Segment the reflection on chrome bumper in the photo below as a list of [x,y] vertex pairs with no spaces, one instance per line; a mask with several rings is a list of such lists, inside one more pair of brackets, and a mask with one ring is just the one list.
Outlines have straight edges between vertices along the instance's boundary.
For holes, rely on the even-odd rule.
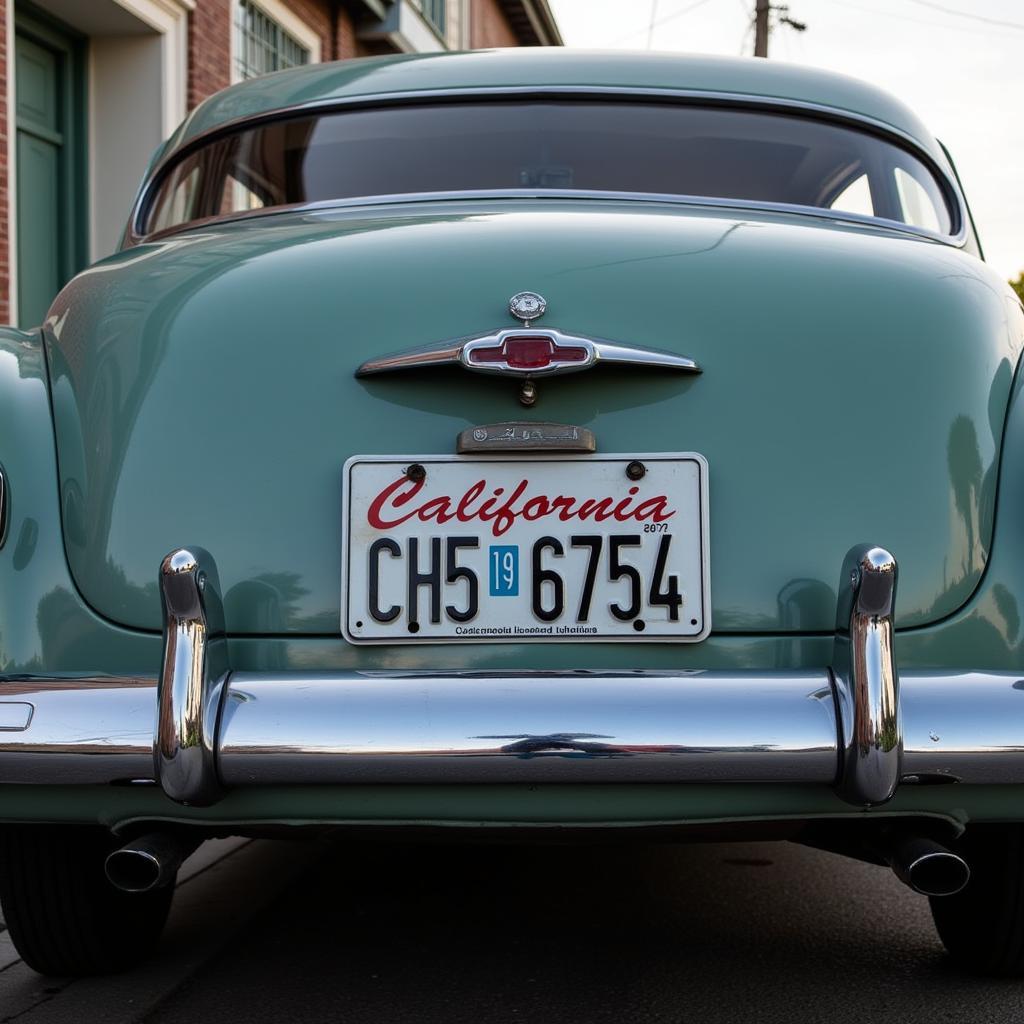
[[232,676],[224,712],[219,758],[223,779],[229,786],[291,782],[422,781],[804,781],[830,784],[836,775],[836,727],[831,689],[823,672],[760,676],[757,682],[723,674],[607,674],[327,676],[303,680],[299,702],[294,682],[241,673]]
[[262,674],[228,671],[223,655],[214,568],[198,548],[165,559],[166,652],[161,679],[0,679],[0,782],[61,784],[156,780],[170,797],[186,803],[213,802],[225,788],[282,784],[410,782],[763,782],[832,785],[853,805],[881,803],[909,776],[974,783],[1024,783],[1024,679],[1009,673],[902,673],[897,680],[893,651],[892,613],[897,567],[881,548],[855,548],[846,563],[833,666],[816,670],[738,673],[711,671],[655,672],[387,673]]
[[[219,784],[228,787],[278,784],[412,782],[754,782],[842,784],[834,695],[828,672],[730,674],[719,672],[654,673],[484,674],[231,674],[218,735],[215,761]],[[28,680],[0,682],[0,702],[31,703],[35,710],[26,728],[0,730],[0,782],[66,784],[155,779],[153,741],[157,709],[155,680],[99,679],[54,681]],[[969,783],[1024,783],[1024,678],[1004,673],[904,673],[900,679],[904,742],[901,776],[938,777]]]

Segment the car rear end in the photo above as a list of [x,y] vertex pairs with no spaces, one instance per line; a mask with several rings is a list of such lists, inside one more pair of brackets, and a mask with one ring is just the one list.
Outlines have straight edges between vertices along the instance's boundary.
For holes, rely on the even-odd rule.
[[59,296],[43,329],[59,488],[59,536],[42,537],[63,575],[47,592],[64,625],[42,671],[8,658],[2,703],[13,724],[0,743],[2,782],[79,787],[130,840],[110,869],[124,887],[159,889],[199,834],[305,825],[428,824],[620,827],[745,824],[892,863],[922,892],[950,893],[967,883],[965,862],[947,847],[968,818],[1003,813],[1023,780],[1015,650],[983,638],[995,606],[1010,615],[1015,583],[993,595],[998,473],[1023,336],[1021,311],[980,261],[958,185],[936,144],[869,114],[766,95],[724,98],[716,90],[548,85],[424,90],[418,97],[368,94],[266,111],[177,138],[143,190],[124,250],[81,275]]

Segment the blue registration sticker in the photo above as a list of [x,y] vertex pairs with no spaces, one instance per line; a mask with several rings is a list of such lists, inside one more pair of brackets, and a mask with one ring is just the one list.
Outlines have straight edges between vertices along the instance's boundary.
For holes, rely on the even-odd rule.
[[490,554],[490,583],[489,592],[490,596],[518,596],[519,590],[519,554],[517,545],[503,546],[492,545],[489,550]]

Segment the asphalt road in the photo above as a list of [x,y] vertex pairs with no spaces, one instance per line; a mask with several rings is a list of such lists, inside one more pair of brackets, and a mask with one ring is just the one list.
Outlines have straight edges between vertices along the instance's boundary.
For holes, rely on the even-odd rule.
[[[1024,984],[977,979],[957,972],[944,956],[931,924],[926,901],[905,889],[887,870],[786,844],[673,846],[293,845],[251,844],[189,884],[190,913],[175,912],[162,961],[122,979],[73,983],[48,1002],[10,1018],[25,1022],[145,1020],[151,1024],[325,1022],[408,1024],[448,1022],[690,1022],[896,1021],[1019,1022],[1024,1019]],[[169,966],[178,973],[154,989],[153,976]]]

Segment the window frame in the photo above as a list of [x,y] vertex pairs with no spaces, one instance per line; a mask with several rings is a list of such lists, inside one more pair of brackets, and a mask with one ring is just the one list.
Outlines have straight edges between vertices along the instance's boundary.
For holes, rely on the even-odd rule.
[[[162,159],[140,192],[125,235],[124,247],[216,222],[305,209],[354,207],[444,199],[540,197],[628,200],[799,213],[824,219],[873,225],[919,235],[978,254],[981,250],[969,219],[966,201],[956,177],[912,135],[870,116],[805,101],[750,95],[690,90],[594,86],[516,87],[503,86],[468,89],[444,89],[375,94],[318,100],[270,110],[223,123],[198,134]],[[680,195],[557,189],[503,189],[381,195],[292,204],[214,216],[148,233],[143,230],[162,181],[180,160],[221,137],[276,121],[362,109],[453,103],[554,100],[655,103],[757,111],[794,116],[834,124],[877,137],[910,153],[932,173],[947,205],[951,223],[950,233],[939,233],[880,216],[869,216],[785,203]]]
[[[448,0],[418,0],[417,5],[418,11],[424,21],[442,41],[447,41],[450,24],[448,5]],[[432,12],[438,10],[442,13],[439,21]]]
[[[256,8],[310,54],[308,64],[322,63],[322,43],[319,34],[292,10],[279,0],[246,0],[248,5]],[[239,68],[240,56],[238,49],[238,26],[242,0],[231,0],[230,62],[231,83],[236,84],[253,79],[242,76]]]

